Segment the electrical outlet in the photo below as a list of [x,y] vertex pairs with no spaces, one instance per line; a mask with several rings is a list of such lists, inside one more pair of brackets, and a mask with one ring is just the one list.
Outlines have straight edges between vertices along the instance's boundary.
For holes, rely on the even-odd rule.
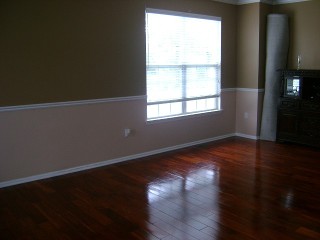
[[124,137],[127,137],[132,134],[130,133],[132,132],[130,128],[125,128],[124,131]]
[[247,119],[249,118],[249,116],[248,112],[245,112],[244,114],[244,118]]

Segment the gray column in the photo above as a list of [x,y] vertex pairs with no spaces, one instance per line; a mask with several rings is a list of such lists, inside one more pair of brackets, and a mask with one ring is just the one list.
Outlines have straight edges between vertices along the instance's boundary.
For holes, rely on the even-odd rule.
[[269,14],[267,21],[267,31],[266,62],[265,85],[265,92],[263,106],[261,127],[260,134],[260,139],[264,140],[275,141],[276,139],[277,111],[277,103],[279,98],[280,90],[280,74],[277,70],[286,68],[287,63],[287,59],[289,44],[289,35],[288,16],[283,14]]

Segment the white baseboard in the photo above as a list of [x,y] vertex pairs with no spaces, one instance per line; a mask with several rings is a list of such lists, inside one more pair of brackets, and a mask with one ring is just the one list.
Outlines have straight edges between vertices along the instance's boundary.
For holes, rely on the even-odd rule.
[[236,136],[249,139],[258,140],[260,139],[260,137],[255,135],[250,135],[239,133],[235,133],[235,137]]
[[17,179],[1,182],[0,183],[0,188],[2,188],[20,184],[49,178],[63,175],[77,172],[91,169],[109,165],[122,162],[127,161],[133,160],[153,155],[167,152],[184,148],[198,145],[215,141],[235,136],[245,137],[246,135],[241,136],[236,134],[228,134],[220,136],[187,143],[178,145],[146,152],[132,155],[113,159],[108,160],[91,164],[84,165],[76,167],[46,173]]

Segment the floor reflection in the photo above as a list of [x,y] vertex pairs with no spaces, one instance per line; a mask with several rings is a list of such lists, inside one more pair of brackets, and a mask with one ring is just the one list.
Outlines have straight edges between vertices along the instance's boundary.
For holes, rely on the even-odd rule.
[[[188,239],[187,236],[191,236],[202,239],[213,239],[218,235],[219,209],[218,205],[219,197],[219,192],[217,187],[219,184],[219,169],[213,168],[202,168],[190,172],[184,175],[179,174],[173,175],[165,179],[160,179],[149,184],[147,194],[149,206],[148,208],[149,214],[149,223],[180,239]],[[182,236],[185,232],[186,236]],[[199,230],[194,232],[194,229]]]
[[292,189],[290,189],[286,194],[284,199],[284,203],[283,206],[288,209],[291,209],[293,206],[294,198],[294,194]]

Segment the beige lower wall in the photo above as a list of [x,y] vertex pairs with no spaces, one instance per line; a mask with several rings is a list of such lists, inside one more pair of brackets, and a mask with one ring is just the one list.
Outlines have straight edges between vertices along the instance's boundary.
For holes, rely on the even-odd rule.
[[236,95],[236,132],[238,135],[249,136],[255,138],[259,138],[260,129],[261,117],[263,102],[264,91],[256,89],[238,89]]
[[[145,115],[146,103],[144,99],[140,99],[68,106],[27,109],[0,110],[0,183],[66,169],[81,166],[155,150],[215,137],[235,133],[235,91],[224,91],[221,98],[222,112],[176,120],[166,121],[149,124],[145,123]],[[132,128],[134,133],[126,139],[123,132],[124,128]]]

